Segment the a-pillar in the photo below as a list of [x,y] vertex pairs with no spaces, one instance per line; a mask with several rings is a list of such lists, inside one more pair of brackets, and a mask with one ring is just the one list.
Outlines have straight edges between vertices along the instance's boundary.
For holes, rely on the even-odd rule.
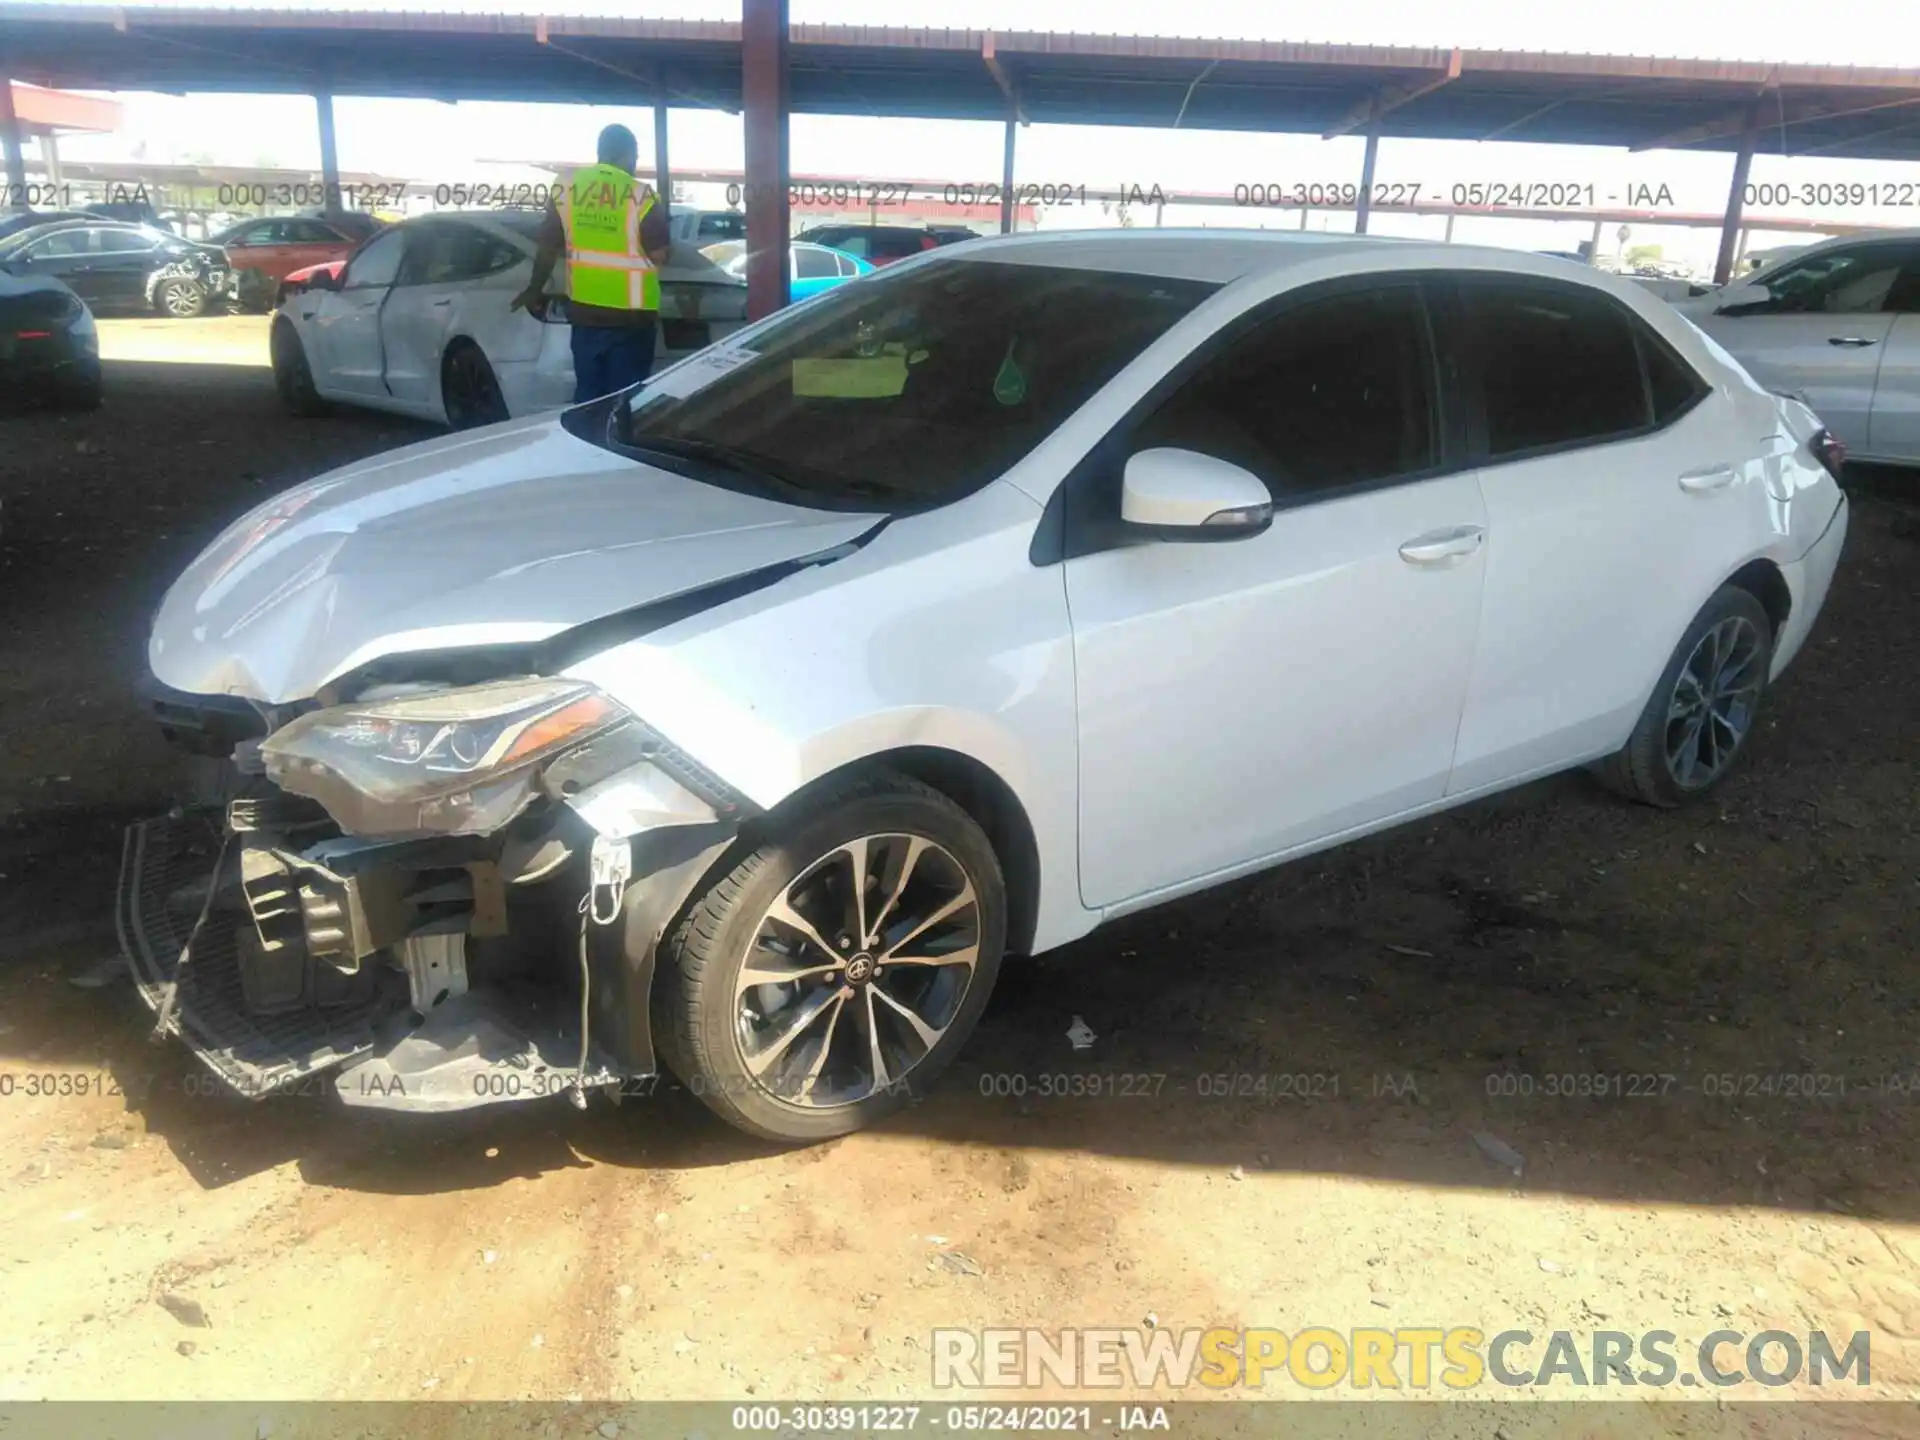
[[790,229],[788,119],[788,0],[743,0],[741,28],[745,122],[745,200],[747,239],[748,317],[757,320],[786,306],[790,296],[788,250]]

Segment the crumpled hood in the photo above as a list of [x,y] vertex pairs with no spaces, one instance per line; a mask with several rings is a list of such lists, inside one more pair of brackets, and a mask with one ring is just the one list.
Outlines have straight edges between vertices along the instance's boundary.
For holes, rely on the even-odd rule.
[[327,682],[385,654],[538,641],[577,625],[781,562],[804,558],[860,536],[880,517],[806,509],[699,483],[581,441],[548,414],[406,447],[318,477],[261,505],[223,532],[170,588],[155,619],[148,655],[156,678],[177,690],[282,703],[309,697]]

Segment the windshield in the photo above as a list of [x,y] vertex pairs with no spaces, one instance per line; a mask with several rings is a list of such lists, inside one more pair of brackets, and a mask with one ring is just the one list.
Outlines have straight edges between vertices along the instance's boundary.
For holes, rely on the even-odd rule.
[[1207,282],[957,258],[876,273],[830,290],[741,341],[719,345],[638,390],[614,412],[613,443],[694,464],[801,503],[916,506],[944,503],[985,484],[1023,457],[1151,343],[1219,287]]

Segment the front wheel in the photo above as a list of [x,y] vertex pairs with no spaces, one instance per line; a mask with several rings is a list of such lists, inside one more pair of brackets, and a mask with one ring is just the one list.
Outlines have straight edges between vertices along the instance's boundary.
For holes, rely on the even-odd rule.
[[197,318],[206,312],[209,299],[206,289],[197,281],[183,276],[162,281],[155,294],[155,302],[160,311],[171,318],[182,319]]
[[274,324],[270,333],[270,354],[276,387],[288,412],[298,417],[312,417],[325,413],[326,406],[317,389],[303,345],[290,322],[280,320]]
[[1714,594],[1684,634],[1625,747],[1596,768],[1602,782],[1623,795],[1656,806],[1673,807],[1706,795],[1728,775],[1751,735],[1770,669],[1774,637],[1771,621],[1762,605],[1748,590],[1725,585]]
[[749,1134],[785,1142],[817,1141],[864,1128],[919,1095],[951,1061],[977,1023],[997,974],[1007,932],[1005,886],[993,849],[978,825],[945,795],[906,777],[879,772],[833,787],[775,824],[757,846],[694,902],[664,948],[654,1024],[667,1062],[710,1109]]

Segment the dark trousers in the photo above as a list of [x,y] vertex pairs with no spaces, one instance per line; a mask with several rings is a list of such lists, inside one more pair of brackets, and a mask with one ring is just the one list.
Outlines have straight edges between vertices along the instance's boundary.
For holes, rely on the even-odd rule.
[[658,328],[657,321],[641,325],[609,326],[572,326],[571,345],[576,382],[575,404],[634,387],[648,377],[653,364]]

